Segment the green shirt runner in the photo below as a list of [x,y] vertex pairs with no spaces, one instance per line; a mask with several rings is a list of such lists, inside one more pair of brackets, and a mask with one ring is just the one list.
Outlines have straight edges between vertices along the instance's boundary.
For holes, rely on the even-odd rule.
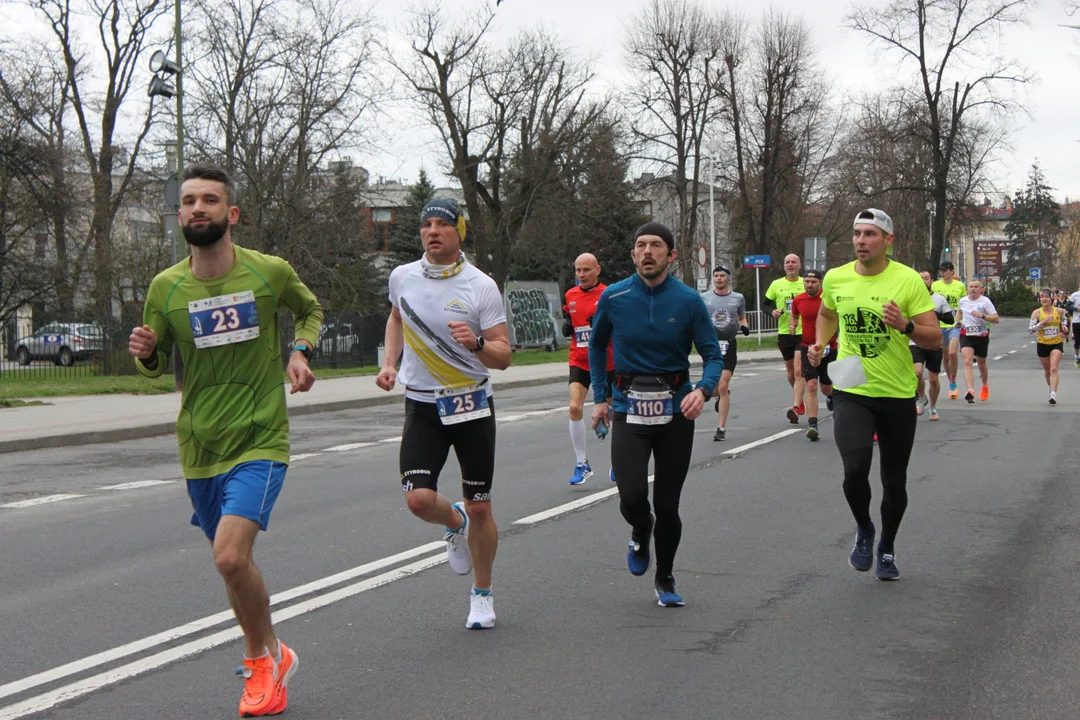
[[828,271],[823,281],[822,292],[824,306],[836,312],[839,317],[839,345],[837,363],[852,355],[860,356],[867,383],[853,387],[841,389],[845,392],[869,397],[914,398],[917,380],[913,371],[907,336],[884,323],[882,306],[894,300],[905,318],[912,318],[921,313],[934,310],[934,304],[918,272],[892,259],[880,275],[864,276],[857,274],[855,261]]
[[[784,276],[773,281],[768,288],[764,296],[783,312],[778,319],[778,335],[786,335],[790,334],[789,326],[792,300],[805,291],[803,278],[799,277],[794,281],[790,281]],[[800,320],[796,328],[796,334],[801,336],[802,326]]]
[[163,374],[175,343],[179,343],[185,374],[177,431],[181,465],[186,479],[209,478],[223,473],[244,462],[266,460],[288,463],[290,452],[281,342],[276,310],[283,305],[294,314],[295,339],[314,349],[324,316],[319,303],[286,260],[235,246],[235,263],[225,275],[204,280],[193,277],[188,258],[157,275],[151,283],[144,308],[144,321],[158,336],[156,369],[150,371],[138,359],[135,366],[142,374],[152,378]]
[[[967,294],[966,284],[955,278],[951,283],[945,283],[943,280],[939,279],[933,282],[931,286],[931,291],[939,294],[944,297],[955,314],[959,307],[959,300]],[[955,319],[953,323],[947,323],[939,321],[941,328],[951,328],[955,326]]]

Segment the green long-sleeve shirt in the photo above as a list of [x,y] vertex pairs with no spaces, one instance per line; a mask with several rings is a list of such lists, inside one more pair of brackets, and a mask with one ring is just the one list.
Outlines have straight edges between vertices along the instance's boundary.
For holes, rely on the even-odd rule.
[[136,368],[151,378],[163,374],[174,346],[178,342],[184,366],[183,404],[176,424],[180,458],[186,479],[208,478],[228,471],[240,463],[256,460],[289,461],[288,419],[283,380],[280,335],[276,310],[283,305],[294,314],[295,338],[314,348],[324,315],[316,298],[285,260],[235,246],[235,263],[225,275],[205,281],[192,276],[189,258],[157,275],[151,283],[144,309],[144,323],[157,332],[157,366],[152,371],[137,359]]

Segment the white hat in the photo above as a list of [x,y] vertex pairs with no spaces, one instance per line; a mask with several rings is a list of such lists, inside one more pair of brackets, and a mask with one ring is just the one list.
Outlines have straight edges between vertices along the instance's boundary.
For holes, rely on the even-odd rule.
[[881,210],[873,208],[869,208],[858,213],[854,221],[853,225],[864,224],[872,224],[877,226],[883,230],[886,235],[893,235],[893,224],[892,220],[888,214]]

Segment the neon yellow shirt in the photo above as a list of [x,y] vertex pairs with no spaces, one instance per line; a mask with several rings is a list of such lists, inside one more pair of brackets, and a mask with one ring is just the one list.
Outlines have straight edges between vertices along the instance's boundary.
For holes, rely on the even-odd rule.
[[[765,297],[774,303],[783,313],[778,320],[778,335],[790,335],[789,326],[792,300],[806,290],[801,277],[794,281],[787,281],[786,276],[774,280],[767,289]],[[796,327],[796,334],[801,337],[802,325],[800,320]]]
[[874,276],[864,276],[857,274],[854,262],[828,271],[823,280],[823,305],[839,315],[839,345],[837,362],[853,355],[859,356],[867,382],[843,391],[870,397],[913,398],[917,381],[913,371],[907,336],[884,323],[882,306],[894,300],[904,317],[910,320],[922,313],[934,310],[934,303],[919,274],[909,267],[891,260],[883,272]]
[[[939,279],[933,282],[931,286],[931,291],[936,292],[945,297],[955,316],[958,309],[960,299],[968,293],[964,283],[955,279],[950,283],[945,283],[943,280]],[[950,328],[955,326],[955,319],[953,323],[940,322],[941,328]]]
[[277,309],[283,305],[293,312],[296,338],[314,349],[324,315],[318,302],[286,260],[235,246],[236,262],[225,275],[205,281],[191,274],[189,257],[156,276],[151,283],[144,308],[144,322],[157,333],[157,366],[150,371],[137,359],[136,368],[145,376],[156,377],[164,373],[175,343],[179,343],[184,369],[182,404],[176,426],[181,464],[186,479],[208,478],[227,472],[240,463],[261,459],[289,463],[288,418],[283,381],[283,363]]

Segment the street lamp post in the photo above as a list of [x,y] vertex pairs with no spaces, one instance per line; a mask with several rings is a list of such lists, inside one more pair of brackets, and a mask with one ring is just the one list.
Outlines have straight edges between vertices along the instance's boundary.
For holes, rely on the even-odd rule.
[[716,232],[714,208],[715,156],[719,148],[719,139],[715,137],[710,140],[709,147],[709,205],[710,227],[711,254],[712,266],[714,268],[719,264],[716,257]]

